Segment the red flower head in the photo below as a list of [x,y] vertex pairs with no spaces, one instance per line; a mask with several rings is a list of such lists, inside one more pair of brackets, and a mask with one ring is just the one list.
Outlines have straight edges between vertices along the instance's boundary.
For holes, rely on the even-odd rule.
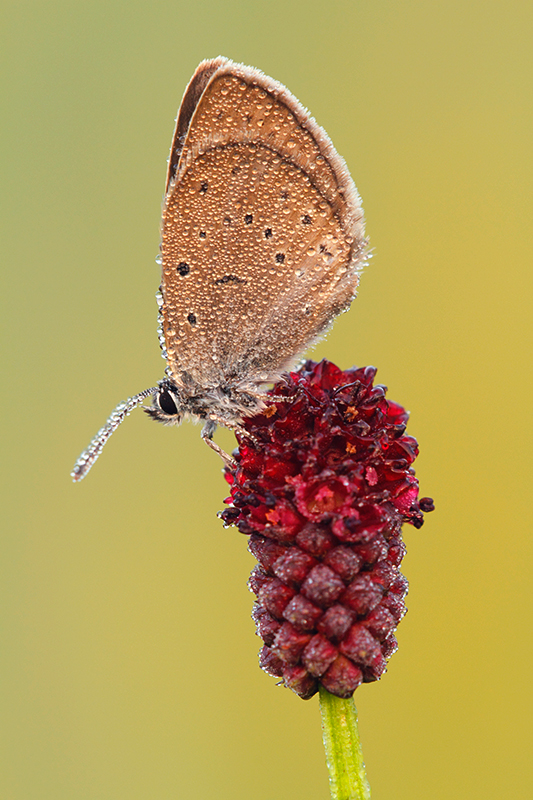
[[320,682],[329,692],[340,697],[350,697],[360,683],[378,680],[386,668],[386,661],[398,646],[394,632],[405,611],[404,599],[409,586],[398,569],[406,549],[400,534],[403,521],[421,527],[424,512],[434,509],[430,498],[418,499],[418,483],[411,466],[418,453],[417,440],[404,434],[408,415],[402,407],[385,399],[385,387],[372,384],[377,369],[370,367],[342,371],[331,363],[307,361],[299,372],[293,372],[270,391],[276,399],[260,414],[243,422],[255,441],[238,434],[237,468],[227,470],[226,477],[231,486],[230,507],[220,514],[226,524],[234,524],[249,537],[249,548],[259,561],[250,578],[250,587],[256,596],[253,617],[264,646],[260,653],[261,667],[305,699],[313,696]]

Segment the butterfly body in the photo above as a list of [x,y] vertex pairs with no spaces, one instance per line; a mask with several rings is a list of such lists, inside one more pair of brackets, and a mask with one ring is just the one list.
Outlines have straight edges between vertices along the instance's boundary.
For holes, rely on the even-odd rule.
[[261,394],[259,387],[250,387],[247,392],[244,386],[236,386],[222,380],[211,386],[197,384],[191,381],[187,387],[183,388],[166,379],[158,383],[158,391],[153,400],[153,406],[143,408],[153,419],[167,425],[179,425],[183,419],[189,418],[212,421],[230,428],[237,427],[244,417],[255,415],[264,405],[264,389]]

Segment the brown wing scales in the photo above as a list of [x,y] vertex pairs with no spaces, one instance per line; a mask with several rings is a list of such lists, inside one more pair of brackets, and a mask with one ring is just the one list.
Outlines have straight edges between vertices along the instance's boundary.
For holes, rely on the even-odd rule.
[[165,201],[162,232],[163,292],[163,324],[170,375],[177,381],[185,370],[201,385],[218,385],[222,376],[243,375],[252,384],[273,379],[312,341],[353,298],[364,249],[362,213],[354,185],[327,137],[294,98],[279,84],[249,68],[230,64],[219,67],[199,98],[190,121]]

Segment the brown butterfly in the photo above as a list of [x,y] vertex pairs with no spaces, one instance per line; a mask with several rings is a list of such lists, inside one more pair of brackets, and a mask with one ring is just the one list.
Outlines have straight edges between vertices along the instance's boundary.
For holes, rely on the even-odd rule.
[[143,408],[152,418],[171,426],[188,416],[205,420],[201,437],[228,462],[232,460],[211,440],[217,425],[239,430],[241,421],[264,408],[266,387],[293,366],[299,355],[325,332],[337,315],[348,308],[354,297],[366,252],[362,203],[343,159],[336,152],[327,134],[284,86],[255,69],[220,57],[200,63],[189,84],[180,105],[170,154],[162,218],[161,257],[162,277],[159,297],[160,343],[167,363],[165,380],[120,404],[75,464],[72,475],[75,482],[85,477],[109,437],[132,409],[152,394],[152,406]]

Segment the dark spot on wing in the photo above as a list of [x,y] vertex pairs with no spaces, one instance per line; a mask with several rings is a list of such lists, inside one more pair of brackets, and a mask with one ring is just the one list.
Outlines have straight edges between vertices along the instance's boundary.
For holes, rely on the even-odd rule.
[[222,285],[230,283],[246,284],[246,280],[240,278],[234,275],[230,274],[231,275],[226,275],[221,278],[215,280],[215,285]]
[[197,321],[196,315],[193,313],[189,313],[187,317],[187,321],[192,325],[195,325]]
[[302,223],[306,225],[307,225],[311,224],[311,217],[307,214],[302,217]]
[[201,231],[199,232],[199,236],[201,239],[205,239],[206,237],[206,233],[205,231]]
[[245,224],[247,224],[247,225],[251,224],[253,220],[253,216],[250,214],[246,214],[244,218]]
[[271,238],[273,234],[271,228],[267,228],[264,233],[266,239],[267,238]]
[[183,261],[179,263],[177,267],[177,271],[180,276],[185,276],[190,272],[190,268],[188,264],[187,263]]
[[285,259],[285,254],[283,253],[277,253],[275,257],[276,262],[279,263],[283,263]]
[[208,189],[208,185],[207,181],[203,181],[200,187],[200,193],[204,194],[205,193],[206,193]]

